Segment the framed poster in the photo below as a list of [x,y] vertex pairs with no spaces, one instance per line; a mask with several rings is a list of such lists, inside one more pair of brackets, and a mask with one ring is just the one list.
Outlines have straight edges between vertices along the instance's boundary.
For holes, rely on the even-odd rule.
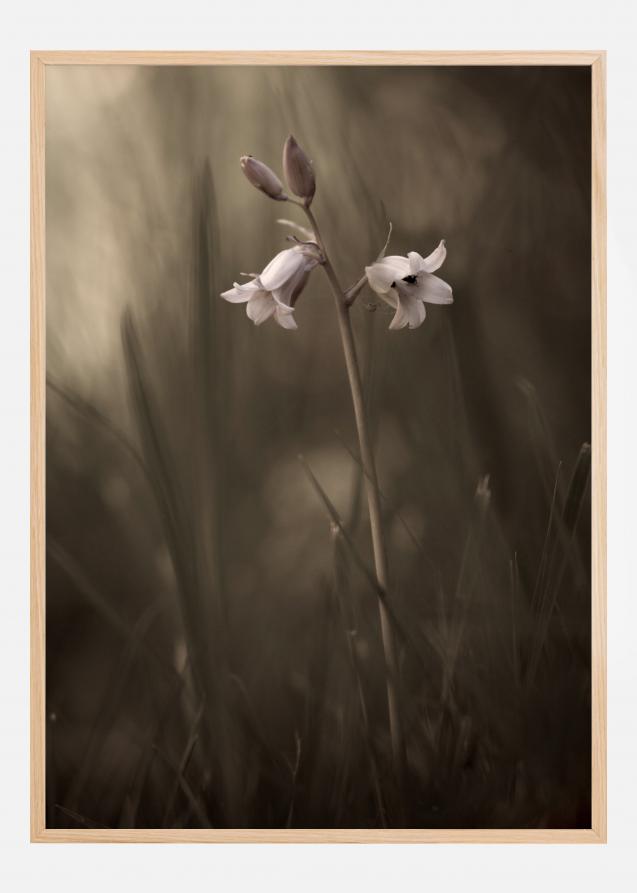
[[32,837],[35,841],[604,842],[606,837],[605,628],[605,140],[603,53],[49,53],[32,54]]

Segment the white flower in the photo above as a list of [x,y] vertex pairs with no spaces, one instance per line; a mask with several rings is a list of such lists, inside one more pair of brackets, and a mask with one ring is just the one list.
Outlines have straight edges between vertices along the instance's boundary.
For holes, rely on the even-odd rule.
[[233,288],[222,293],[221,297],[232,303],[246,303],[247,316],[258,326],[273,315],[279,325],[287,329],[298,329],[293,314],[295,302],[305,286],[311,271],[319,262],[318,252],[313,246],[297,245],[276,255],[265,268],[262,273],[246,284],[235,283]]
[[397,310],[389,329],[416,328],[422,324],[426,316],[425,303],[442,304],[449,304],[453,302],[452,289],[446,282],[433,274],[444,262],[446,255],[446,249],[444,239],[429,256],[424,258],[416,252],[411,252],[406,256],[392,256],[384,257],[365,269],[368,281],[372,289],[384,300]]

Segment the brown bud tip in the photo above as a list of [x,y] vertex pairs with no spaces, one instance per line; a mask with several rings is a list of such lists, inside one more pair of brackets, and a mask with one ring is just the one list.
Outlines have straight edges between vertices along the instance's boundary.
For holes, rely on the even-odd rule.
[[283,151],[283,167],[286,180],[291,191],[296,195],[304,199],[308,206],[314,195],[316,186],[313,168],[311,161],[292,135],[286,139]]
[[252,185],[273,199],[282,201],[287,200],[287,196],[283,191],[283,185],[274,172],[265,164],[252,156],[242,156],[240,160],[241,169],[246,177]]

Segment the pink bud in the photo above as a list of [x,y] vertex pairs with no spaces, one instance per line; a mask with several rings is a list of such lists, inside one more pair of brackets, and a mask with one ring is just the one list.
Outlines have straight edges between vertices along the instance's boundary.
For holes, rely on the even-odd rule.
[[310,204],[314,195],[316,186],[313,168],[311,161],[292,135],[286,139],[283,152],[283,167],[286,180],[292,192],[305,200],[306,205]]
[[274,172],[265,164],[252,156],[242,156],[240,160],[241,167],[244,174],[251,184],[270,197],[276,200],[283,201],[287,200],[287,196],[283,191],[283,186],[281,182]]

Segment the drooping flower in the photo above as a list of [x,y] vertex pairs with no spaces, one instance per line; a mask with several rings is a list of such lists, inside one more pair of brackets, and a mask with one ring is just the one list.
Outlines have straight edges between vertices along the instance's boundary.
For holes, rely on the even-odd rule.
[[304,199],[306,206],[310,204],[315,193],[316,185],[312,162],[291,134],[289,135],[284,145],[283,154],[283,166],[285,177],[289,187],[294,194]]
[[453,300],[452,288],[445,281],[433,274],[442,264],[446,257],[446,247],[443,239],[437,247],[428,257],[424,258],[416,252],[411,252],[406,256],[392,256],[384,257],[364,269],[371,288],[387,303],[395,308],[396,312],[389,327],[391,329],[416,328],[424,322],[426,315],[425,303],[442,304],[451,304]]
[[297,245],[292,248],[283,250],[272,259],[261,273],[249,282],[242,284],[235,282],[233,288],[222,293],[220,296],[231,303],[246,303],[246,315],[258,326],[273,315],[277,323],[285,329],[298,329],[293,315],[295,304],[307,282],[311,271],[320,261],[318,250],[312,245]]

